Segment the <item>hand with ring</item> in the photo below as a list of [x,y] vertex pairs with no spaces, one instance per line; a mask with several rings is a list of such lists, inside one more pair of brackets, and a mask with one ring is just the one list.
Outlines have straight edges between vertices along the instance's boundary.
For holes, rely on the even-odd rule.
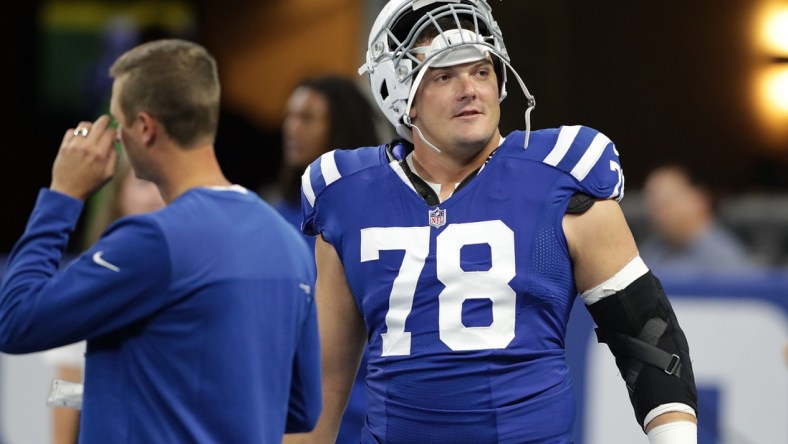
[[104,185],[113,176],[117,160],[117,153],[114,148],[114,144],[116,137],[116,129],[109,127],[110,119],[108,115],[102,115],[94,122],[82,121],[73,129],[66,131],[52,169],[52,180],[50,189],[84,201]]

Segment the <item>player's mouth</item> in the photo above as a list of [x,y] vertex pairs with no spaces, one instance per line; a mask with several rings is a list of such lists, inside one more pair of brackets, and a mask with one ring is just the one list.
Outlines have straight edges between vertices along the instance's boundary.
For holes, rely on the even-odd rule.
[[470,118],[478,116],[483,114],[480,110],[472,109],[465,109],[458,113],[453,117],[458,118]]

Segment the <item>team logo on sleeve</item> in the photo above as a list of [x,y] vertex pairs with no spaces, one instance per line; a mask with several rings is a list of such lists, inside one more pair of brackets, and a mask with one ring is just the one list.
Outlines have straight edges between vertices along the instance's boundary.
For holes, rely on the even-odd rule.
[[446,210],[444,209],[437,208],[429,211],[429,225],[433,227],[438,228],[442,226],[446,223]]

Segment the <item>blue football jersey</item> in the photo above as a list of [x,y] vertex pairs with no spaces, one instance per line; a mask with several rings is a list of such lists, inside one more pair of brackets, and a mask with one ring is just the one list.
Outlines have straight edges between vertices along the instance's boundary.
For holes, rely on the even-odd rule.
[[414,443],[426,442],[479,443],[571,442],[574,403],[564,349],[566,326],[577,293],[562,220],[571,196],[582,192],[598,199],[621,199],[624,181],[617,151],[608,137],[588,127],[567,126],[533,132],[526,150],[522,131],[509,134],[475,178],[438,206],[429,206],[403,176],[396,160],[390,163],[384,146],[326,153],[309,167],[303,178],[304,233],[322,235],[336,250],[344,266],[350,288],[367,327],[369,347],[367,386],[369,404],[363,442]]

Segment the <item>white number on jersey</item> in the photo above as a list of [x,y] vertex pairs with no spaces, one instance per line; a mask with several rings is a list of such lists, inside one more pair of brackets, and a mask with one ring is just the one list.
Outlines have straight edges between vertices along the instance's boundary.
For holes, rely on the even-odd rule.
[[[436,239],[436,260],[437,278],[445,287],[438,297],[440,339],[452,350],[504,349],[514,338],[515,330],[516,294],[508,284],[515,275],[514,232],[500,220],[449,225]],[[405,254],[398,274],[393,283],[389,301],[389,309],[385,317],[386,333],[382,334],[382,356],[409,355],[411,350],[411,334],[405,330],[406,320],[412,309],[417,283],[429,252],[430,227],[375,227],[361,230],[361,262],[379,260],[379,252],[385,250],[404,250]],[[489,299],[492,304],[492,322],[490,326],[476,327],[466,327],[462,322],[462,305],[467,299]],[[461,268],[460,253],[463,245],[486,244],[490,247],[491,268],[484,271],[466,271]]]

